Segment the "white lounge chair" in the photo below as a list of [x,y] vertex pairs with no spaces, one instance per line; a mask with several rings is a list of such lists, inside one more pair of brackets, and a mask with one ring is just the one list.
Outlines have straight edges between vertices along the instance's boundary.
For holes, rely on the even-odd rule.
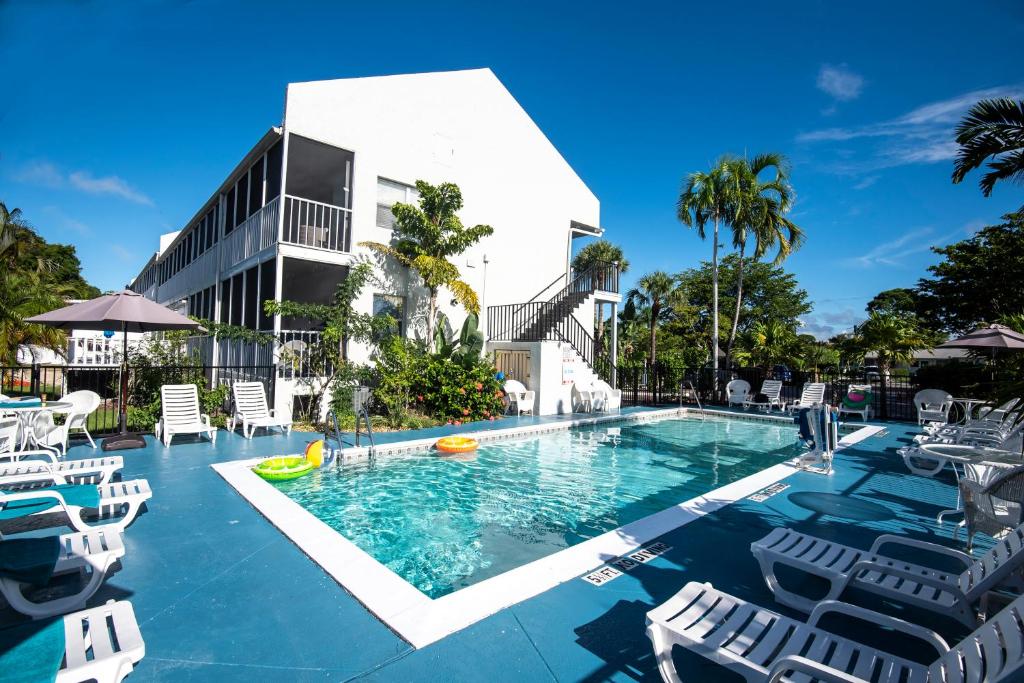
[[[50,487],[38,488],[41,476],[33,476],[31,481],[25,481],[25,488],[0,491],[0,520],[61,511],[67,517],[68,525],[76,531],[85,532],[100,528],[107,530],[123,530],[133,522],[144,503],[152,497],[152,492],[147,481],[143,479],[114,482],[95,487],[99,493],[97,506],[83,504],[77,494],[77,489],[83,489],[91,485],[74,485],[69,487],[56,484]],[[97,520],[101,524],[95,525],[85,522],[84,513],[88,513],[89,518]],[[4,486],[12,485],[9,480]]]
[[604,411],[614,411],[621,409],[621,399],[622,393],[621,389],[612,389],[608,383],[602,380],[597,380],[593,386],[595,391],[602,391],[603,398],[600,409]]
[[263,383],[258,381],[251,382],[235,382],[232,387],[235,405],[235,410],[229,426],[229,431],[234,431],[237,422],[241,421],[245,438],[251,439],[256,429],[262,427],[268,430],[274,427],[280,428],[286,434],[290,432],[292,425],[291,417],[279,416],[274,409],[269,409]]
[[813,406],[824,402],[824,396],[826,387],[825,383],[815,383],[809,382],[804,384],[800,399],[786,406],[786,409],[791,412],[803,408],[809,408]]
[[[980,600],[988,592],[1006,581],[1024,565],[1024,525],[1010,533],[979,558],[941,545],[890,535],[879,536],[867,551],[783,528],[777,528],[750,546],[769,588],[779,603],[809,613],[818,602],[782,588],[774,571],[777,565],[787,566],[827,580],[831,586],[823,600],[837,599],[847,587],[853,587],[956,618],[972,628],[978,621]],[[880,555],[880,550],[887,545],[938,555],[957,561],[963,566],[959,574]]]
[[157,439],[162,439],[165,446],[169,447],[175,434],[206,434],[214,445],[216,441],[216,428],[211,425],[209,415],[200,413],[198,390],[196,384],[185,384],[183,385],[165,385],[161,387],[162,417],[156,424],[154,432]]
[[736,405],[745,406],[751,397],[750,393],[751,389],[749,382],[741,379],[733,379],[726,385],[727,403],[728,406]]
[[[20,613],[36,618],[48,617],[83,608],[103,583],[114,563],[125,555],[122,532],[117,530],[96,529],[90,531],[64,534],[57,537],[8,539],[0,542],[0,555],[10,551],[15,545],[55,543],[59,549],[57,559],[52,571],[54,577],[77,572],[88,579],[83,581],[78,591],[72,594],[38,602],[27,597],[24,592],[26,588],[39,589],[31,583],[0,575],[0,591],[11,607]],[[46,596],[49,592],[44,590],[42,594]]]
[[[681,681],[672,659],[672,645],[679,645],[714,662],[743,677],[747,682],[818,681],[825,683],[925,683],[961,682],[999,683],[1019,680],[1024,663],[1024,631],[1024,597],[1019,597],[954,647],[933,631],[888,615],[834,601],[822,601],[804,623],[731,596],[706,583],[691,582],[673,597],[647,614],[647,630],[663,681],[671,683]],[[910,636],[934,647],[938,656],[930,666],[833,634],[817,625],[826,614],[838,614]]]
[[93,450],[97,447],[87,428],[88,417],[100,406],[101,398],[97,393],[83,389],[66,395],[59,400],[73,404],[67,413],[63,424],[59,425],[55,424],[52,413],[48,411],[42,412],[34,421],[32,430],[34,442],[39,445],[59,448],[62,453],[67,453],[68,442],[72,431],[78,431],[84,433]]
[[840,419],[845,414],[853,414],[860,415],[864,422],[871,418],[873,410],[872,404],[873,398],[873,387],[869,384],[850,384],[847,388],[847,392],[838,407],[838,411]]
[[46,475],[40,478],[54,481],[59,484],[104,484],[109,482],[115,473],[123,468],[123,458],[119,456],[70,460],[65,461],[59,460],[55,454],[46,449],[0,454],[0,480],[16,477],[25,477]]
[[54,683],[76,683],[80,681],[95,680],[99,683],[120,683],[145,655],[145,647],[130,601],[110,601],[104,605],[63,616],[65,651],[64,660]]
[[762,407],[769,411],[774,406],[781,410],[785,407],[780,398],[783,385],[782,380],[764,380],[761,388],[758,394],[763,394],[767,400],[766,402],[759,402],[755,400],[759,396],[753,393],[748,400],[744,403],[744,407],[752,406],[757,407]]
[[954,438],[966,430],[971,429],[1005,430],[1012,426],[1016,413],[1011,411],[1021,399],[1013,399],[999,406],[983,406],[978,409],[978,418],[970,419],[963,422],[938,424],[934,422],[925,425],[921,428],[925,435]]
[[947,391],[932,389],[927,389],[916,392],[913,401],[917,411],[918,424],[922,425],[931,422],[947,423],[949,412],[953,404],[953,398]]
[[897,449],[897,453],[902,457],[908,470],[919,476],[934,477],[953,461],[938,453],[925,451],[920,447],[927,444],[950,444],[979,447],[983,447],[1020,452],[1024,421],[1013,425],[1011,419],[1007,430],[978,427],[967,427],[953,437],[919,435],[914,437],[914,443]]
[[508,380],[503,384],[503,389],[509,400],[509,410],[514,410],[517,415],[521,415],[525,412],[533,413],[536,395],[534,390],[529,390],[520,382],[516,380]]

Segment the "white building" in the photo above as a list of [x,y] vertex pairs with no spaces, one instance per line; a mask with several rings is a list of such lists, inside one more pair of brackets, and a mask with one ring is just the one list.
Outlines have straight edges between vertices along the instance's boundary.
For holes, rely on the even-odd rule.
[[[487,313],[480,318],[490,348],[516,352],[515,363],[531,369],[526,380],[541,392],[541,413],[565,408],[561,357],[577,353],[576,367],[585,372],[593,362],[594,296],[617,305],[617,269],[610,266],[598,277],[578,277],[568,271],[574,238],[601,235],[598,200],[489,69],[295,83],[287,87],[283,125],[269,129],[181,231],[162,236],[160,247],[131,284],[132,289],[189,314],[275,333],[281,343],[315,334],[308,321],[265,315],[260,302],[269,298],[327,303],[355,259],[374,257],[357,243],[364,241],[388,242],[393,237],[390,207],[397,201],[415,201],[414,181],[455,182],[466,200],[460,216],[465,224],[489,223],[495,231],[456,260],[464,279],[476,290]],[[384,263],[379,286],[363,291],[362,310],[392,313],[407,335],[424,328],[425,292],[400,266]],[[270,364],[273,353],[222,342],[210,350],[217,365]],[[466,314],[442,292],[441,309],[457,329]],[[365,361],[370,349],[352,346],[349,357]],[[540,358],[558,354],[559,368],[540,366]]]

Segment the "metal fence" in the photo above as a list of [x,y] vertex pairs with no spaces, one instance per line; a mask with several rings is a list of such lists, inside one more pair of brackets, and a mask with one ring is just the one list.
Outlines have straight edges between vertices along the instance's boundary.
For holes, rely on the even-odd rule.
[[[88,419],[88,427],[93,436],[115,433],[119,427],[119,368],[109,366],[66,366],[37,364],[30,366],[14,366],[0,367],[0,392],[6,396],[36,396],[54,400],[74,391],[88,390],[100,395],[100,406]],[[128,368],[129,406],[138,406],[159,396],[159,387],[166,384],[194,383],[208,389],[220,386],[229,386],[236,381],[259,381],[263,383],[270,406],[274,404],[275,379],[277,374],[275,366],[242,366],[180,365],[176,366],[142,366]],[[232,409],[230,393],[220,409],[221,414],[229,414]],[[153,424],[130,424],[129,429],[149,431]]]
[[970,395],[982,398],[991,396],[995,388],[982,367],[947,379],[930,372],[920,376],[890,375],[884,378],[875,372],[827,370],[811,371],[787,371],[776,373],[759,368],[720,369],[716,372],[710,368],[687,368],[658,363],[652,368],[648,365],[621,365],[617,367],[617,386],[622,389],[624,405],[660,405],[680,402],[680,388],[691,382],[703,404],[722,405],[726,404],[725,387],[732,379],[743,379],[749,383],[753,392],[757,392],[765,379],[783,380],[782,401],[788,403],[798,400],[805,382],[823,382],[826,386],[825,401],[838,406],[851,384],[872,386],[874,416],[884,419],[916,420],[916,409],[912,400],[917,391],[926,388],[944,389],[954,395]]

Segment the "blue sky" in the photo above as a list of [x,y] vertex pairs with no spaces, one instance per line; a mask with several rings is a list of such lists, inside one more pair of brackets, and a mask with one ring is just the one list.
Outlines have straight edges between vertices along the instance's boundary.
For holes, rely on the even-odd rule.
[[155,248],[158,233],[180,228],[264,131],[280,121],[286,82],[487,66],[493,69],[600,199],[606,236],[624,246],[635,276],[653,269],[680,270],[710,256],[710,246],[675,221],[674,204],[684,174],[707,167],[720,154],[777,150],[790,157],[798,200],[792,216],[808,235],[807,245],[786,263],[816,302],[806,329],[822,335],[848,327],[861,317],[865,302],[883,288],[912,285],[934,259],[927,247],[956,241],[1024,202],[1024,188],[1004,185],[982,199],[974,177],[960,186],[950,185],[951,129],[965,108],[982,95],[1024,95],[1024,6],[1017,2],[701,3],[402,3],[315,3],[204,2],[72,3],[0,2],[0,69],[6,94],[0,106],[0,202],[19,207],[47,239],[75,243],[89,279],[102,288],[118,288],[130,279]]

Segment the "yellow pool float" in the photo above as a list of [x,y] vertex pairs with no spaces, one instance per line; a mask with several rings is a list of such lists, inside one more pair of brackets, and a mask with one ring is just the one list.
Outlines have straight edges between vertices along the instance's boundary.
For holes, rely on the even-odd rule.
[[306,475],[314,469],[314,464],[302,456],[285,456],[281,457],[273,457],[262,461],[253,468],[253,472],[265,480],[280,481],[294,479]]
[[439,439],[435,444],[435,448],[440,451],[447,453],[466,453],[474,451],[480,446],[476,440],[469,437],[457,436],[449,436]]

